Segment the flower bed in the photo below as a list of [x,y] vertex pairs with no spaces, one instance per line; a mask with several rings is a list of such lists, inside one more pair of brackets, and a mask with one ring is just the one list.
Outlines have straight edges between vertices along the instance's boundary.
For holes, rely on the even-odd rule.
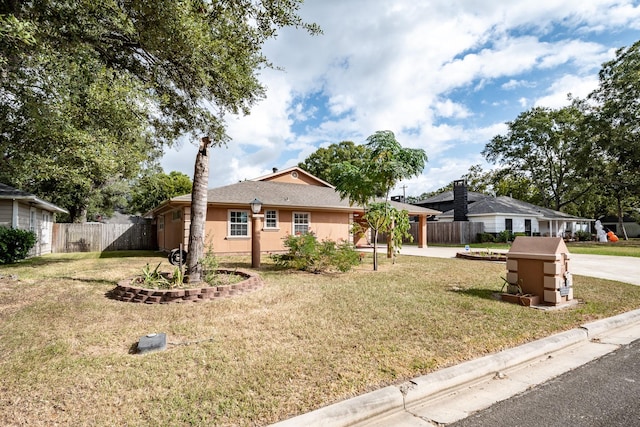
[[497,252],[477,251],[471,252],[460,252],[456,253],[456,257],[459,258],[473,260],[491,261],[506,262],[506,254]]
[[129,278],[121,281],[117,284],[116,288],[111,291],[109,296],[120,301],[151,304],[162,303],[198,302],[223,298],[227,298],[257,290],[263,287],[264,283],[260,276],[256,274],[234,270],[216,270],[220,273],[225,274],[233,274],[241,276],[245,279],[234,284],[219,286],[206,286],[194,288],[182,289],[150,289],[134,285],[135,278]]

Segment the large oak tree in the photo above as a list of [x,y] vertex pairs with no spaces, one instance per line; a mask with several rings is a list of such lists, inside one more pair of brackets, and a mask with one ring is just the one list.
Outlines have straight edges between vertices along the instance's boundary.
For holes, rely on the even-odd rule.
[[547,108],[537,107],[522,113],[513,121],[507,123],[509,129],[506,135],[495,136],[485,147],[483,154],[488,160],[507,168],[506,173],[514,179],[525,179],[535,186],[544,206],[557,210],[582,198],[594,185],[593,177],[597,169],[593,167],[598,154],[593,151],[592,140],[585,131],[583,113],[578,107],[572,106],[555,110]]
[[[29,1],[11,0],[0,4],[0,72],[3,84],[0,95],[1,153],[5,163],[20,165],[26,163],[10,150],[11,146],[25,139],[39,139],[45,147],[39,149],[41,158],[46,157],[46,145],[58,148],[61,156],[69,151],[89,153],[88,167],[78,168],[77,163],[85,166],[86,161],[70,161],[65,169],[82,177],[106,154],[114,159],[82,185],[71,185],[52,170],[23,175],[24,189],[31,189],[29,179],[43,196],[43,183],[63,181],[47,190],[54,194],[71,192],[73,188],[91,189],[104,184],[101,176],[114,176],[108,167],[126,171],[128,163],[119,154],[131,149],[128,158],[133,165],[141,155],[149,155],[161,143],[172,143],[178,136],[189,134],[196,141],[206,137],[213,146],[228,142],[224,124],[224,114],[248,114],[252,106],[266,95],[258,76],[260,69],[272,66],[262,52],[264,42],[276,36],[279,28],[288,26],[301,27],[312,33],[320,31],[314,24],[305,24],[296,13],[302,0],[53,0]],[[81,77],[106,89],[100,108],[109,108],[109,88],[117,85],[130,88],[115,109],[120,112],[131,110],[124,124],[108,114],[93,114],[88,123],[79,122],[72,112],[86,115],[85,94],[89,92]],[[194,188],[201,186],[202,176],[194,176]],[[70,145],[80,138],[86,145],[75,148]],[[69,88],[79,84],[83,87],[77,93]],[[204,224],[191,224],[198,230],[204,230]],[[86,195],[79,191],[76,199],[84,200]],[[197,262],[202,254],[189,254]],[[196,271],[189,279],[200,280]],[[206,201],[195,203],[206,209]],[[132,134],[119,135],[119,129]],[[26,144],[25,152],[34,151]],[[74,137],[76,129],[82,138]],[[196,171],[205,169],[196,165]]]

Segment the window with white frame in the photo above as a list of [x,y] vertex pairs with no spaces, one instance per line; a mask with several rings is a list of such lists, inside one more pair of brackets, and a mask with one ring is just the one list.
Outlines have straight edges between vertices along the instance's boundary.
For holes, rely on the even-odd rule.
[[305,234],[309,232],[310,220],[310,214],[305,212],[293,212],[293,234],[296,235]]
[[172,213],[172,220],[175,221],[180,220],[182,217],[182,211],[180,210],[174,210]]
[[164,215],[162,215],[158,217],[158,230],[164,230],[165,223],[165,219]]
[[265,210],[265,224],[264,228],[267,229],[277,229],[278,227],[278,218],[277,211],[275,210]]
[[29,224],[29,229],[30,231],[35,233],[36,231],[36,210],[33,208],[30,209]]
[[249,211],[238,211],[230,210],[228,217],[228,236],[233,237],[249,237],[249,223],[248,225]]
[[49,212],[43,211],[42,216],[42,220],[41,229],[42,227],[41,237],[42,243],[47,244],[49,243],[49,238],[51,223],[51,216]]

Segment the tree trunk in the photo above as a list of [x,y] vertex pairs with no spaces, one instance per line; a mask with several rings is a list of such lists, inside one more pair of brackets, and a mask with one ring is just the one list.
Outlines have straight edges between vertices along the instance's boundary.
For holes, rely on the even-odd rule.
[[394,239],[395,231],[394,229],[395,225],[395,221],[393,220],[387,236],[387,256],[388,260],[393,258],[393,264],[395,264],[395,246]]
[[202,268],[200,260],[204,255],[205,241],[205,229],[207,209],[207,193],[209,166],[208,148],[210,141],[208,137],[204,137],[201,142],[199,151],[196,158],[192,191],[191,214],[190,230],[188,242],[188,250],[186,280],[189,283],[197,283],[201,281],[202,273]]
[[624,226],[624,212],[622,207],[622,203],[621,196],[618,192],[616,199],[617,197],[617,206],[618,228],[618,234],[622,233],[622,236],[618,236],[624,238],[624,240],[628,240],[628,238],[625,227]]
[[377,250],[378,234],[378,230],[374,228],[373,233],[373,237],[374,235],[373,242],[373,270],[376,271],[378,270],[378,259],[377,254],[378,256]]

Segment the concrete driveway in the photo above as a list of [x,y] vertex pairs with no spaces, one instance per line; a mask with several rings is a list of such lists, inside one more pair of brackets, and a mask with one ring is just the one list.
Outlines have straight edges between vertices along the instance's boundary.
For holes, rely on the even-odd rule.
[[[595,277],[605,279],[615,280],[640,286],[640,258],[636,257],[626,257],[577,254],[571,253],[569,267],[572,274]],[[454,258],[457,252],[463,252],[465,247],[435,247],[419,248],[415,246],[406,246],[401,249],[401,255],[426,256],[426,257],[449,258]],[[507,252],[507,250],[492,250],[496,252]]]

